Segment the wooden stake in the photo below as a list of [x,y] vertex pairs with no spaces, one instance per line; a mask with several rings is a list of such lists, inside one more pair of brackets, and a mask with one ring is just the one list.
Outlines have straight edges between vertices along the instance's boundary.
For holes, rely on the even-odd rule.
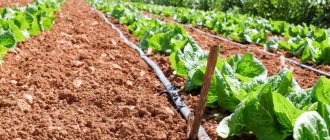
[[203,116],[205,109],[207,96],[211,82],[212,76],[215,70],[215,67],[216,65],[219,52],[219,47],[217,46],[212,46],[210,49],[210,50],[207,62],[206,71],[205,75],[204,75],[202,87],[197,109],[194,112],[194,116],[190,116],[192,117],[192,123],[190,122],[188,122],[188,138],[192,140],[193,140],[197,139],[198,133],[199,128],[201,124],[201,120]]

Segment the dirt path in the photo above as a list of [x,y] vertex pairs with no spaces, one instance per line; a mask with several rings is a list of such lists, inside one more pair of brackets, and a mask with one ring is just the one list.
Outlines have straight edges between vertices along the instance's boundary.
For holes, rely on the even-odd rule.
[[23,6],[28,3],[32,3],[34,1],[32,0],[1,0],[0,3],[0,9],[5,7],[7,6],[11,6],[9,7],[13,6],[17,6],[15,5],[19,6]]
[[161,96],[157,94],[163,87],[151,69],[140,59],[135,51],[120,41],[117,34],[99,18],[83,0],[66,0],[62,7],[62,13],[58,14],[53,29],[48,32],[44,32],[39,36],[19,45],[19,49],[7,55],[0,69],[0,139],[129,139],[185,139],[185,122],[172,106],[165,94]]

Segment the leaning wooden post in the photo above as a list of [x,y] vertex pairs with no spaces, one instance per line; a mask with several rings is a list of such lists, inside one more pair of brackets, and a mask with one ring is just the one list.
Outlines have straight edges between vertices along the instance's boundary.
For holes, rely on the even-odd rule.
[[204,75],[202,87],[197,109],[194,111],[194,115],[192,120],[191,121],[193,122],[188,122],[188,138],[192,140],[193,140],[197,139],[198,135],[198,131],[201,124],[201,120],[203,116],[205,109],[206,104],[207,96],[211,82],[212,76],[215,70],[215,67],[216,65],[219,52],[219,46],[212,46],[210,49],[209,55],[208,57],[205,75]]

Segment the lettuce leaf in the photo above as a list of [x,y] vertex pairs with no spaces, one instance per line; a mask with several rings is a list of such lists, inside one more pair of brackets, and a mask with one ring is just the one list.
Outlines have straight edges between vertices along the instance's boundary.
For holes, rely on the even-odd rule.
[[8,48],[12,49],[16,47],[17,42],[13,33],[9,31],[5,31],[5,32],[0,33],[0,45]]
[[323,76],[317,81],[317,82],[315,86],[313,87],[312,94],[314,100],[317,101],[321,102],[325,104],[330,105],[330,80]]
[[315,111],[310,111],[312,112],[306,112],[304,113],[300,116],[299,117],[295,123],[293,132],[293,136],[295,140],[323,140],[330,139],[329,132],[326,123],[322,117]]

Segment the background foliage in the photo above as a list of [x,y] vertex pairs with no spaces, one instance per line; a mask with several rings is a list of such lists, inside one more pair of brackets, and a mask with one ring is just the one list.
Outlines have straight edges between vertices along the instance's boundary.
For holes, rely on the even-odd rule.
[[301,24],[302,22],[328,28],[330,27],[330,0],[130,0],[136,2],[142,2],[162,5],[173,6],[186,7],[199,9],[206,10],[235,11],[241,13],[246,13],[259,16],[270,19],[287,21],[291,23],[297,24]]

